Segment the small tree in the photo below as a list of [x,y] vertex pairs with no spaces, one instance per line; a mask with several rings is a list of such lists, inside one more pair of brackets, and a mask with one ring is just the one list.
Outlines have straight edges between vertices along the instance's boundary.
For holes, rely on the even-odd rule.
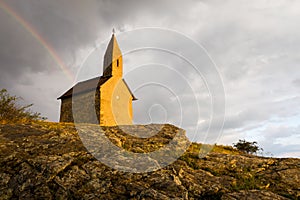
[[252,154],[256,153],[261,150],[262,151],[264,150],[258,146],[256,141],[252,142],[250,142],[243,140],[239,140],[235,145],[234,143],[234,147],[240,151],[241,151],[248,154]]
[[36,120],[45,120],[46,118],[39,116],[42,114],[35,112],[33,112],[29,109],[33,104],[22,106],[17,102],[23,99],[22,98],[16,96],[12,96],[8,93],[6,89],[2,89],[0,92],[0,122],[26,122]]

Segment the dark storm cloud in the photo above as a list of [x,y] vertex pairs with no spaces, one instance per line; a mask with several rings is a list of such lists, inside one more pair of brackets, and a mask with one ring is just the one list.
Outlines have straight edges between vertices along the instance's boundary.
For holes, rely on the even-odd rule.
[[[78,50],[87,48],[92,46],[98,37],[107,38],[111,32],[112,27],[123,30],[125,25],[136,20],[152,15],[155,10],[159,16],[167,16],[174,9],[178,11],[179,7],[169,1],[162,2],[156,1],[98,1],[63,0],[43,1],[31,0],[17,1],[5,1],[18,15],[31,25],[33,29],[45,39],[63,61],[70,68],[75,66],[81,62],[78,58]],[[55,66],[55,62],[50,58],[46,49],[12,16],[11,16],[2,9],[0,12],[1,16],[0,20],[1,28],[1,67],[6,73],[10,73],[14,76],[22,74],[24,69],[28,68],[34,71],[40,71],[49,70],[49,66],[43,63],[50,63]],[[162,12],[167,8],[170,12]]]
[[[0,13],[1,17],[0,18],[1,29],[0,36],[0,43],[1,47],[0,51],[1,69],[1,78],[0,80],[7,79],[9,80],[11,75],[17,78],[21,77],[24,72],[29,72],[36,71],[38,72],[42,70],[42,60],[45,60],[49,62],[46,55],[43,52],[43,48],[38,43],[23,27],[19,26],[17,22],[1,10]],[[36,60],[32,59],[36,57]]]

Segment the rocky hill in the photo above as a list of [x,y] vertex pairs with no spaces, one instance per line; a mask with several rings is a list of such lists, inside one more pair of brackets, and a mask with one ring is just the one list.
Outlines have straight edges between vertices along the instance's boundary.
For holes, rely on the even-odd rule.
[[[83,145],[79,134],[95,134],[95,128],[84,127],[89,131],[79,133],[73,124],[65,124],[40,122],[27,124],[12,124],[0,125],[0,199],[300,199],[300,159],[290,159],[268,158],[242,154],[230,147],[215,146],[211,152],[202,158],[198,157],[202,144],[192,143],[187,152],[172,164],[152,172],[134,173],[113,169],[103,164],[94,157],[85,147],[93,142],[92,140]],[[113,144],[135,154],[153,152],[169,144],[169,140],[179,134],[180,136],[176,144],[186,141],[183,130],[171,125],[152,125],[144,126],[135,126],[104,128],[104,133]],[[137,138],[136,132],[150,134],[155,133],[159,130],[157,134],[149,138]],[[109,158],[111,152],[104,152]],[[122,158],[126,162],[126,156]]]

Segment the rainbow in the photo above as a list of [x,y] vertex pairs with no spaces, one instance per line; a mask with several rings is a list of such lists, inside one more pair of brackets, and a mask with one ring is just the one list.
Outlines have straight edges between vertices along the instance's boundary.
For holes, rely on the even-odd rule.
[[54,60],[60,68],[64,73],[70,80],[72,83],[75,79],[75,78],[73,74],[64,63],[63,61],[56,52],[54,48],[48,43],[46,39],[44,39],[32,25],[26,21],[19,15],[8,5],[2,0],[0,0],[0,8],[1,8],[7,13],[11,16],[21,25],[35,38],[36,38],[39,43],[41,44]]

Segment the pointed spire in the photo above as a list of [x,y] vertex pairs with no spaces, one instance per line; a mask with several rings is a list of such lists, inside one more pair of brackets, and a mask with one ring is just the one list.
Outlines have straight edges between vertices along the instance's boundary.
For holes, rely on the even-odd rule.
[[115,36],[114,33],[114,28],[113,30],[113,34],[109,43],[106,50],[104,57],[103,68],[103,72],[106,72],[107,68],[112,67],[112,62],[113,64],[116,60],[119,65],[119,62],[121,61],[117,61],[121,56],[122,58],[122,54]]
[[113,36],[115,33],[115,28],[113,28],[112,30]]

